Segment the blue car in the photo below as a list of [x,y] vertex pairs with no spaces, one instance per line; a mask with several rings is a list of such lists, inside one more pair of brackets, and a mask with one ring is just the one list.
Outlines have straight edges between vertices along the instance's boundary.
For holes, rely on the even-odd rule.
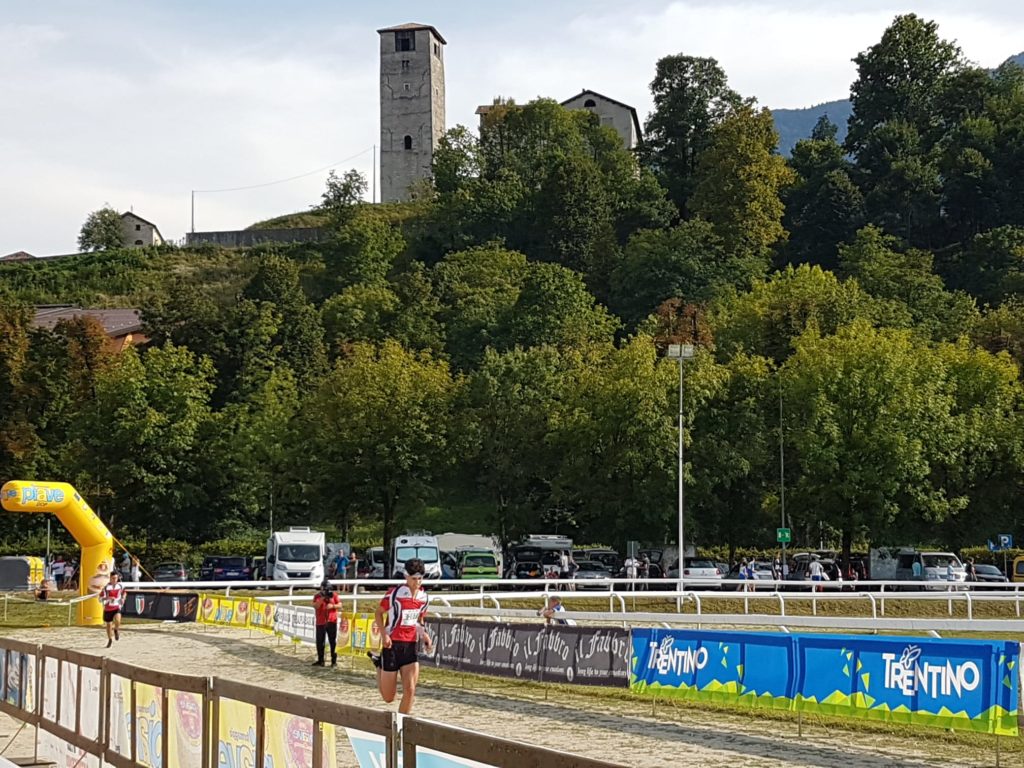
[[248,557],[228,556],[207,556],[202,563],[200,571],[200,581],[248,581],[254,579],[254,571],[252,563]]

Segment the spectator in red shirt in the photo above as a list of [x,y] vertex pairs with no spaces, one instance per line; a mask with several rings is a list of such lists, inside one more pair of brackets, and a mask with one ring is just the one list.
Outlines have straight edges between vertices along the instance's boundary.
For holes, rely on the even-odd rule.
[[430,637],[423,629],[423,621],[426,614],[428,598],[421,586],[426,568],[421,558],[413,558],[404,563],[405,584],[390,589],[380,603],[375,614],[375,622],[381,634],[383,647],[380,656],[370,653],[370,657],[377,669],[378,687],[383,700],[389,704],[396,697],[398,677],[401,673],[403,693],[399,708],[400,713],[409,714],[412,709],[419,672],[418,651],[418,640],[422,638],[428,651],[432,645]]
[[325,667],[325,640],[329,640],[332,660],[331,667],[337,666],[337,655],[336,650],[339,597],[334,591],[329,581],[324,580],[319,591],[314,597],[313,601],[316,617],[316,624],[315,635],[318,660],[314,662],[314,666]]

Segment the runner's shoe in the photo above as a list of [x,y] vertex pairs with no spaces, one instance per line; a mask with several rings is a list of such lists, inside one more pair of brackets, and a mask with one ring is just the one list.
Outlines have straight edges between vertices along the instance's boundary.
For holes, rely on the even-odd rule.
[[113,640],[109,638],[108,637],[108,642],[106,647],[109,648],[112,646],[113,642]]
[[381,669],[381,658],[379,654],[375,654],[372,652],[368,651],[367,655],[370,659],[376,668]]
[[319,667],[324,667],[325,665],[324,661],[320,660],[319,660],[312,662],[312,666]]
[[118,640],[119,642],[119,629],[115,628],[114,632],[115,640]]

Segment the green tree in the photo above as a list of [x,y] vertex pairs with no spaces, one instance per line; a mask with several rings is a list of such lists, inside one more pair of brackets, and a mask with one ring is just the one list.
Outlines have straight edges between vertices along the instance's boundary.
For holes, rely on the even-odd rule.
[[200,480],[204,463],[205,430],[213,416],[208,402],[213,389],[213,368],[208,358],[197,359],[189,350],[170,345],[147,350],[141,358],[132,348],[120,354],[113,365],[98,377],[95,405],[80,412],[73,429],[74,447],[75,485],[97,503],[96,507],[109,526],[144,535],[150,540],[164,538],[193,538],[201,534],[208,508]]
[[321,245],[326,272],[327,286],[331,288],[344,287],[362,282],[370,283],[384,280],[405,248],[405,241],[400,231],[394,224],[365,207],[358,209],[336,228],[329,240]]
[[[274,326],[273,336],[265,342],[273,349],[274,355],[289,366],[303,386],[308,386],[322,375],[327,367],[323,328],[317,310],[306,297],[301,287],[298,269],[295,263],[272,252],[261,258],[251,279],[242,292],[239,307],[244,309],[231,325],[240,339],[248,336],[252,330],[248,326],[253,316],[269,310],[272,315],[265,327]],[[244,356],[251,351],[247,344],[237,344],[234,354]],[[256,304],[251,308],[246,306],[247,301]]]
[[878,42],[854,58],[858,71],[857,78],[851,87],[852,112],[846,142],[847,149],[859,158],[870,136],[880,125],[899,120],[914,129],[920,136],[931,137],[938,121],[937,104],[944,84],[966,66],[960,50],[954,43],[940,39],[936,22],[926,21],[914,14],[898,15]]
[[953,263],[949,271],[958,284],[982,303],[996,305],[1010,298],[1024,294],[1024,227],[1005,226],[982,233],[975,237]]
[[795,179],[783,158],[775,153],[778,138],[770,111],[744,104],[734,109],[712,129],[710,145],[702,154],[695,178],[696,185],[690,204],[693,213],[710,222],[728,250],[735,254],[744,254],[763,259],[766,267],[773,246],[785,240],[787,234],[782,225],[784,206],[779,194]]
[[646,166],[652,169],[683,217],[690,217],[690,201],[698,184],[697,169],[702,154],[711,145],[713,128],[742,103],[740,96],[729,87],[726,74],[715,59],[679,55],[665,56],[657,62],[655,77],[650,86],[655,108],[645,123],[645,142],[641,153]]
[[473,367],[480,361],[487,346],[499,346],[503,340],[501,329],[508,322],[508,315],[518,300],[528,268],[526,257],[522,254],[492,244],[450,254],[434,268],[434,280],[440,304],[439,319],[446,329],[448,351],[456,368],[462,370]]
[[705,364],[699,371],[688,377],[687,388],[701,382],[705,390],[704,398],[693,414],[687,453],[692,482],[686,497],[694,531],[703,544],[726,544],[730,561],[734,560],[736,547],[742,545],[763,546],[774,539],[774,529],[778,524],[778,511],[771,504],[775,497],[777,466],[777,449],[774,413],[779,381],[769,360],[737,353],[722,365]]
[[0,477],[13,479],[31,471],[38,445],[36,431],[26,412],[26,377],[30,346],[28,329],[30,316],[28,308],[15,302],[4,301],[0,306]]
[[81,251],[92,251],[122,248],[126,245],[120,213],[108,206],[106,206],[90,213],[81,228],[78,239],[78,246]]
[[916,249],[901,250],[897,239],[870,225],[859,232],[853,242],[840,247],[840,260],[842,271],[846,276],[853,277],[869,294],[889,305],[888,317],[895,319],[904,312],[909,312],[909,322],[932,338],[955,338],[966,331],[977,312],[973,300],[964,294],[946,292],[941,278],[932,270],[932,255],[928,252]]
[[[296,508],[295,478],[302,475],[299,469],[306,453],[299,448],[303,441],[297,429],[300,400],[296,383],[290,369],[283,367],[272,371],[264,382],[246,401],[230,405],[224,413],[225,427],[222,431],[220,449],[225,457],[218,464],[218,472],[227,475],[223,494],[217,494],[225,503],[214,514],[219,529],[218,534],[224,536],[253,528],[272,530],[273,521],[301,520]],[[229,516],[228,499],[240,513],[236,519]]]
[[571,346],[584,346],[590,343],[610,341],[619,323],[589,292],[581,276],[559,265],[540,263],[529,265],[516,302],[506,317],[505,348],[517,345],[526,347],[547,344]]
[[935,244],[941,231],[940,208],[941,181],[938,166],[932,154],[923,144],[918,129],[907,121],[896,120],[877,126],[865,139],[858,157],[857,175],[865,195],[865,206],[870,221],[916,246],[923,247]]
[[732,287],[742,291],[764,275],[764,263],[748,254],[729,251],[709,223],[699,219],[682,222],[672,229],[639,231],[631,238],[613,275],[612,283],[613,307],[631,323],[637,323],[650,315],[665,299],[684,298],[691,301],[708,301],[724,288]]
[[811,526],[822,520],[841,532],[843,556],[848,560],[854,537],[877,543],[891,541],[892,533],[919,516],[937,524],[965,506],[963,498],[950,498],[928,482],[933,469],[952,460],[959,443],[951,413],[953,405],[940,359],[908,331],[872,328],[861,320],[826,338],[810,331],[797,339],[795,352],[782,369],[791,440],[803,471],[789,497],[794,518]]
[[451,462],[450,427],[451,404],[457,388],[446,364],[425,353],[411,353],[390,339],[379,347],[355,343],[323,381],[317,393],[303,408],[303,432],[313,449],[307,466],[324,509],[334,509],[347,517],[355,513],[373,513],[383,526],[384,547],[390,547],[397,512],[415,510],[430,493],[432,484]]
[[792,353],[792,341],[811,328],[823,336],[832,335],[841,327],[859,319],[875,322],[884,315],[878,302],[869,295],[854,281],[841,281],[835,275],[816,266],[802,265],[787,268],[762,281],[757,281],[749,293],[739,293],[716,302],[711,311],[711,324],[718,350],[726,359],[737,352],[766,357],[781,363]]
[[552,506],[552,484],[563,456],[551,442],[552,429],[557,420],[568,371],[579,361],[579,355],[548,346],[515,349],[500,353],[492,349],[486,350],[479,367],[470,374],[456,404],[457,446],[466,466],[465,478],[474,484],[476,490],[493,505],[492,529],[503,542],[510,542],[547,524],[545,514]]
[[[588,349],[570,372],[564,386],[564,403],[550,438],[561,460],[553,489],[553,503],[570,514],[581,539],[589,541],[623,542],[643,532],[642,538],[660,542],[675,527],[675,446],[677,435],[673,418],[676,386],[675,365],[660,363],[652,338],[640,334],[616,349],[608,345]],[[689,388],[691,400],[699,401],[699,386]]]
[[363,174],[353,168],[345,173],[340,179],[332,168],[328,174],[321,202],[318,206],[314,206],[315,210],[328,214],[329,219],[334,226],[342,225],[350,220],[357,206],[363,203],[368,187],[367,180]]
[[[415,253],[432,264],[438,255],[498,240],[535,258],[593,272],[592,287],[599,290],[606,285],[615,251],[635,228],[664,226],[668,221],[672,210],[650,172],[641,168],[613,129],[600,125],[595,115],[585,110],[568,110],[550,99],[540,99],[525,105],[499,104],[484,117],[478,142],[462,127],[451,130],[435,158],[436,195],[430,213],[417,236],[420,241]],[[434,250],[432,259],[424,250]]]
[[850,239],[865,222],[864,197],[851,179],[852,167],[836,138],[836,128],[824,115],[819,121],[810,139],[798,142],[792,151],[790,165],[796,175],[796,182],[784,193],[785,211],[784,225],[790,235],[784,254],[791,263],[813,263],[831,270],[837,265],[837,245]]

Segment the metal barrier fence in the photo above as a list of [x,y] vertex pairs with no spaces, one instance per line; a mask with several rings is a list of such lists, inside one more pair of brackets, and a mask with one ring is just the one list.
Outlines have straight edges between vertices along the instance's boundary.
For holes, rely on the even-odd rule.
[[336,768],[340,727],[354,746],[353,731],[378,741],[381,749],[371,762],[384,768],[416,768],[421,748],[437,750],[430,765],[457,768],[477,759],[497,768],[531,765],[559,768],[620,768],[616,764],[495,738],[425,720],[217,678],[156,671],[72,650],[0,638],[0,711],[35,730],[35,759],[46,758],[62,764],[96,768],[104,764],[120,768],[220,768],[231,766],[297,765],[307,768]]

